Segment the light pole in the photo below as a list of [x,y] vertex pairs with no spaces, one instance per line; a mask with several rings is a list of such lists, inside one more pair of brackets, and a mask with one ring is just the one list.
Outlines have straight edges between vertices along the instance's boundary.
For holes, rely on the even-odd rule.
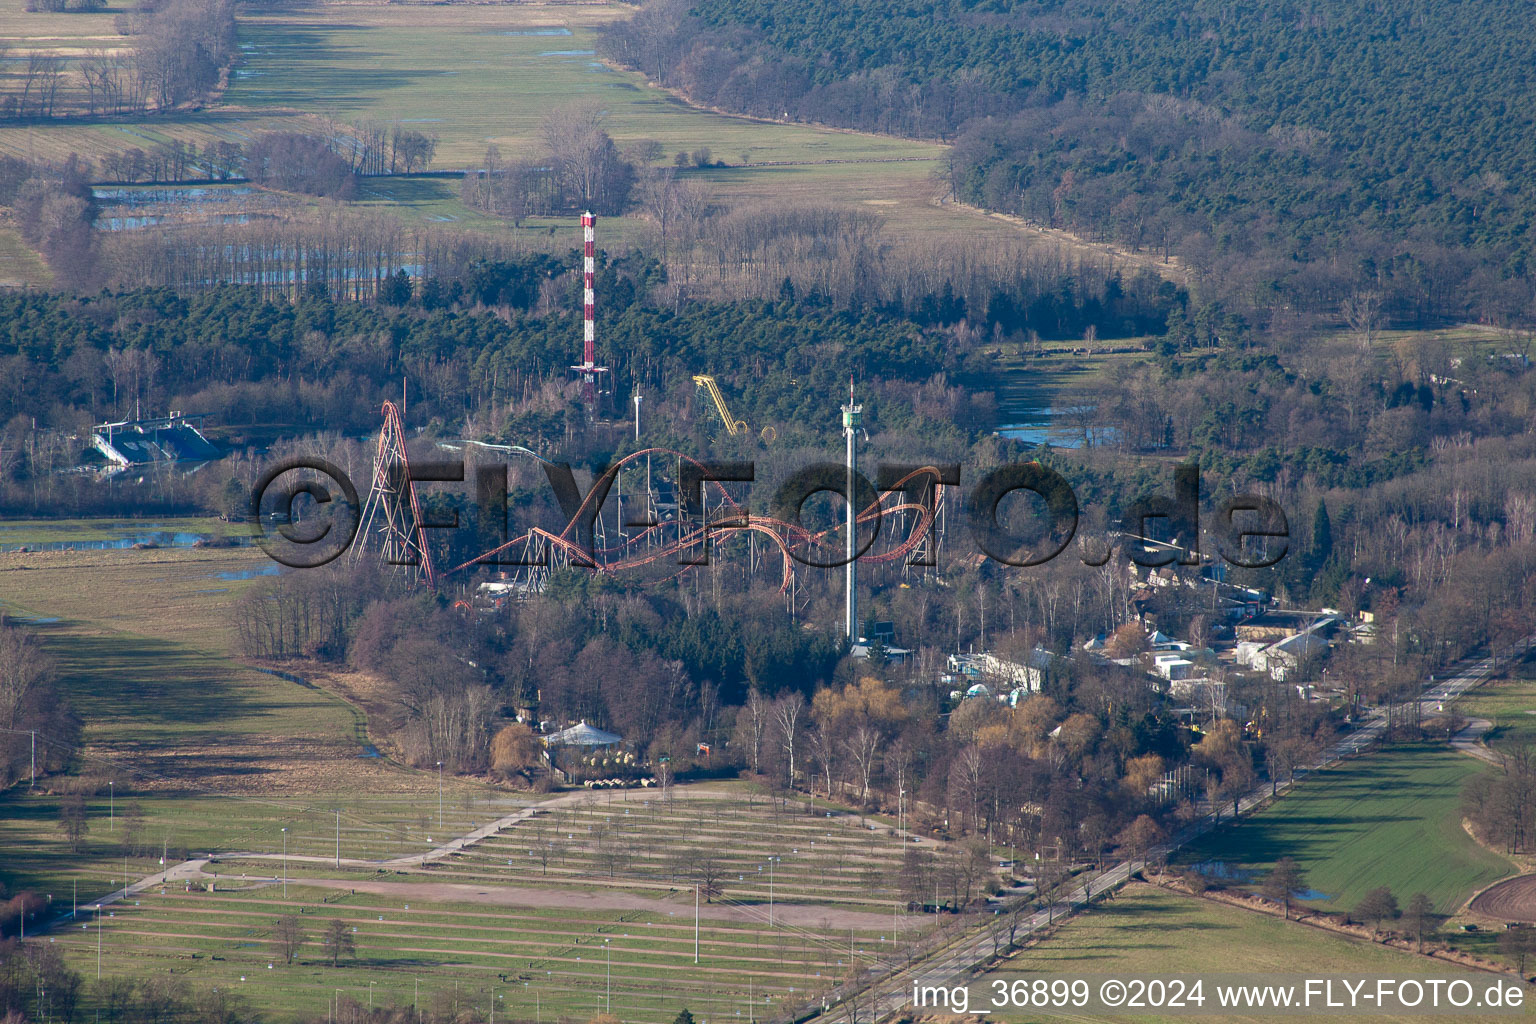
[[109,831],[115,830],[115,782],[109,779]]
[[336,851],[335,860],[336,868],[340,870],[340,857],[339,808],[336,811],[336,842],[335,847]]
[[696,882],[696,898],[695,939],[694,962],[697,966],[699,962],[699,938],[700,934],[699,923],[699,884]]
[[98,928],[97,973],[97,980],[100,981],[101,977],[102,943],[102,907],[99,903],[96,908]]
[[283,876],[282,880],[283,884],[283,897],[285,900],[287,895],[286,888],[287,879],[286,874],[286,848],[287,826],[281,829],[283,836],[283,855],[282,866]]
[[904,796],[905,792],[904,788],[899,788],[898,807],[899,820],[898,827],[899,838],[905,850],[906,838],[904,832]]
[[438,760],[437,765],[439,772],[439,823],[440,831],[444,828],[443,819],[443,762]]
[[604,942],[607,964],[606,989],[606,995],[605,999],[606,1005],[605,1012],[611,1015],[611,947],[609,938],[605,938]]
[[769,925],[771,929],[774,924],[774,865],[778,858],[777,854],[769,857],[770,881]]

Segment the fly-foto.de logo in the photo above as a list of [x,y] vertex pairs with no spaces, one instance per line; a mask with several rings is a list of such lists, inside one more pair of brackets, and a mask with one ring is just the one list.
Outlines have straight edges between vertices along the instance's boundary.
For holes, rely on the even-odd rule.
[[[677,454],[671,480],[655,481],[647,463],[643,495],[623,488],[638,459],[659,453],[653,448],[596,469],[584,491],[569,464],[540,461],[560,522],[523,524],[508,498],[508,465],[436,460],[395,463],[378,472],[365,509],[355,485],[338,467],[320,458],[294,457],[270,466],[254,487],[249,511],[259,527],[258,542],[271,557],[290,567],[315,567],[332,561],[355,543],[375,518],[409,535],[418,551],[432,532],[462,528],[457,511],[433,519],[422,512],[423,497],[446,485],[472,483],[478,529],[492,541],[486,551],[455,568],[542,565],[558,555],[570,567],[612,568],[611,547],[599,542],[601,516],[615,516],[620,536],[661,543],[678,565],[708,565],[711,539],[733,530],[752,530],[773,539],[788,559],[808,567],[837,568],[867,557],[885,529],[891,536],[882,561],[895,555],[910,565],[935,565],[935,546],[930,542],[946,503],[953,502],[978,553],[1014,568],[1042,565],[1060,556],[1078,533],[1082,508],[1068,479],[1042,462],[1004,464],[968,480],[958,464],[878,463],[875,480],[838,462],[813,462],[766,486],[753,462],[708,461]],[[1289,549],[1289,522],[1282,507],[1263,495],[1232,495],[1203,516],[1198,466],[1180,465],[1173,470],[1172,493],[1140,498],[1127,506],[1108,535],[1079,545],[1077,555],[1087,565],[1104,565],[1119,552],[1140,566],[1200,565],[1202,535],[1210,538],[1218,555],[1234,567],[1265,568],[1280,562]],[[806,516],[816,499],[835,499],[842,513]],[[536,561],[530,561],[528,540],[541,539]],[[415,564],[409,557],[388,557],[397,564]]]

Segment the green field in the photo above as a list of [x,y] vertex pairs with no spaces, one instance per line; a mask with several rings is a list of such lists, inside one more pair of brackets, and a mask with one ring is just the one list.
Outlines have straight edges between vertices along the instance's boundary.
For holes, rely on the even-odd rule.
[[[595,27],[631,13],[623,4],[570,3],[542,5],[320,5],[242,16],[239,30],[243,57],[220,104],[206,110],[143,118],[134,123],[56,124],[0,129],[0,153],[59,158],[72,151],[90,157],[178,138],[201,146],[211,140],[242,142],[261,131],[287,127],[321,131],[326,121],[391,121],[440,136],[434,169],[476,167],[491,143],[516,160],[538,146],[539,125],[552,108],[578,102],[600,103],[608,113],[608,129],[618,142],[653,138],[664,146],[668,163],[675,151],[705,148],[731,168],[698,175],[735,198],[778,198],[812,188],[819,201],[929,199],[928,177],[943,149],[933,144],[797,125],[764,123],[692,109],[634,75],[605,67],[593,57]],[[113,12],[59,18],[22,11],[24,0],[3,0],[0,4],[0,36],[15,45],[67,53],[111,39]],[[429,213],[433,218],[458,217],[457,201]]]
[[[100,941],[103,978],[166,968],[198,986],[234,987],[268,1015],[322,1012],[336,991],[366,1004],[370,990],[378,1004],[410,1005],[419,996],[423,1008],[456,1000],[483,1015],[492,997],[511,1020],[542,1014],[587,1019],[609,1007],[623,1021],[669,1021],[685,1006],[708,1018],[746,1008],[750,982],[755,1013],[770,1017],[813,996],[847,971],[850,936],[702,917],[699,932],[699,963],[695,965],[692,899],[658,905],[657,911],[574,913],[557,909],[489,907],[479,902],[426,902],[289,885],[286,900],[275,885],[240,892],[147,894],[102,916]],[[96,916],[88,910],[57,936],[72,964],[94,982],[98,944]],[[298,912],[308,938],[295,965],[285,965],[270,934],[277,916]],[[334,917],[355,929],[356,954],[331,967],[319,942],[320,928]],[[853,954],[863,961],[890,947],[889,935],[855,932]]]
[[[268,561],[256,548],[0,552],[2,608],[32,625],[57,659],[67,693],[86,723],[71,773],[0,793],[0,882],[49,896],[55,909],[76,914],[50,934],[89,983],[95,983],[98,942],[104,979],[166,969],[194,984],[240,989],[266,1013],[316,1015],[334,995],[403,1004],[467,1008],[497,1008],[514,1016],[590,1017],[610,1004],[624,1020],[669,1022],[684,1005],[701,1014],[776,1013],[805,1002],[861,965],[890,955],[932,920],[907,916],[896,889],[902,845],[887,830],[848,814],[773,802],[740,782],[681,788],[670,801],[655,790],[566,793],[479,843],[430,863],[373,863],[419,854],[547,798],[407,768],[367,753],[368,735],[360,707],[338,693],[259,672],[231,657],[233,603]],[[159,870],[162,850],[170,863],[212,852],[206,877],[139,892],[96,919],[90,901]],[[147,524],[66,521],[10,524],[32,544],[71,538],[110,539]],[[299,911],[311,939],[296,966],[284,967],[274,951],[271,926],[279,914]],[[356,928],[357,955],[332,968],[317,945],[320,922],[335,915]],[[63,796],[75,786],[86,789],[89,831],[76,851],[58,824]],[[700,850],[711,856],[718,894],[706,901],[699,922],[700,964],[694,965],[693,888]],[[207,521],[165,521],[171,531],[205,532]],[[141,811],[130,843],[130,805]]]
[[[243,12],[238,23],[242,58],[223,97],[205,109],[97,123],[78,121],[0,127],[0,154],[61,161],[71,151],[90,158],[178,139],[200,148],[212,141],[243,143],[262,132],[281,129],[331,133],[339,122],[393,122],[440,137],[433,170],[449,171],[478,166],[489,144],[498,145],[504,158],[523,159],[541,152],[538,127],[553,107],[595,103],[607,114],[607,129],[620,145],[644,139],[660,142],[668,167],[675,153],[707,148],[721,166],[682,172],[717,202],[736,208],[762,202],[855,207],[881,216],[890,240],[969,239],[981,235],[1075,253],[1109,256],[1176,277],[1182,272],[1147,254],[1133,255],[943,201],[934,179],[946,150],[940,144],[805,125],[754,120],[695,108],[629,72],[606,66],[594,57],[596,28],[633,12],[625,3],[526,4],[321,4]],[[18,52],[40,48],[70,56],[92,46],[119,45],[112,24],[120,8],[89,14],[51,15],[23,11],[25,0],[0,0],[0,35]],[[369,179],[355,205],[388,208],[416,221],[512,233],[513,228],[464,207],[452,178]],[[604,243],[618,245],[637,240],[637,217],[605,219]],[[526,234],[569,228],[568,219],[532,219],[520,230]],[[40,265],[27,269],[25,251],[13,259],[18,277],[40,283]]]
[[[1282,974],[1299,978],[1300,973],[1409,978],[1432,977],[1464,972],[1373,943],[1353,940],[1276,918],[1135,883],[1120,891],[1116,898],[1065,924],[1048,940],[1012,958],[1003,969],[1081,976],[1094,975],[1144,979],[1233,973]],[[1135,1015],[1090,1018],[1096,1021],[1150,1021],[1190,1019],[1235,1024],[1250,1021],[1285,1019],[1278,1016],[1207,1013],[1194,1017]],[[1381,1020],[1390,1018],[1355,1016],[1332,1011],[1326,1020]],[[1425,1015],[1412,1020],[1468,1020],[1474,1018]],[[1002,1012],[992,1019],[1018,1020],[1023,1018]],[[1085,1016],[1065,1014],[1049,1018],[1071,1017],[1087,1021]]]
[[[127,866],[141,876],[154,870],[160,849],[276,849],[286,824],[294,839],[326,828],[339,805],[352,843],[392,856],[401,841],[396,819],[436,818],[438,778],[362,755],[368,740],[360,711],[336,694],[254,670],[231,658],[233,602],[272,563],[258,549],[246,548],[18,552],[0,553],[0,610],[35,628],[58,663],[66,695],[86,724],[72,784],[90,788],[91,831],[81,852],[71,853],[57,824],[63,787],[17,788],[0,796],[0,879],[14,886],[47,886],[57,897],[76,881],[82,894],[109,890],[122,881],[122,837],[114,814],[137,802],[143,810],[142,853]],[[491,801],[511,797],[476,783],[449,778],[444,782],[446,811],[462,823],[484,824],[508,809]],[[9,524],[31,542],[120,537],[122,525],[68,521]],[[186,532],[205,532],[208,520],[158,520],[155,525]]]
[[1484,735],[1484,741],[1496,750],[1508,750],[1518,746],[1536,744],[1536,677],[1529,666],[1522,666],[1511,679],[1489,682],[1478,687],[1457,703],[1457,710],[1466,717],[1488,719],[1494,724]]
[[[409,1003],[419,981],[423,999],[444,1000],[458,982],[460,997],[483,1006],[494,989],[508,1012],[594,1015],[591,999],[600,990],[624,1020],[668,1021],[684,1006],[709,1013],[728,1012],[753,990],[757,1012],[773,1014],[842,978],[854,960],[865,965],[892,955],[929,922],[886,901],[900,847],[882,831],[870,831],[853,819],[783,809],[735,784],[663,801],[656,791],[615,795],[575,794],[581,803],[550,808],[430,867],[336,868],[315,858],[330,856],[333,838],[323,814],[289,816],[291,859],[219,858],[208,866],[217,891],[177,883],[140,893],[96,918],[82,889],[77,917],[54,934],[77,969],[94,981],[98,942],[105,976],[136,974],[161,965],[202,985],[249,985],[248,995],[267,1012],[316,1012],[338,987],[351,996],[374,984],[377,999]],[[358,816],[411,828],[408,808],[378,801],[344,803],[342,855],[396,855],[357,827]],[[717,895],[700,908],[698,966],[694,966],[694,892],[677,859],[703,847],[717,854],[728,868]],[[271,937],[274,920],[284,913],[299,913],[310,938],[298,965],[284,967]],[[357,956],[331,968],[317,940],[321,923],[338,915],[356,929]],[[604,831],[627,852],[620,865],[603,860]],[[546,866],[529,855],[531,845],[553,839],[555,855]],[[454,832],[476,822],[450,806],[447,825]],[[52,890],[60,908],[72,908],[73,891],[65,884]],[[420,800],[429,832],[438,832],[433,800]],[[765,868],[769,856],[780,856],[772,889]]]
[[1312,902],[1321,909],[1348,911],[1371,889],[1386,884],[1403,904],[1416,891],[1430,895],[1438,913],[1450,913],[1477,890],[1512,872],[1509,862],[1478,845],[1460,826],[1459,800],[1465,782],[1483,768],[1479,762],[1441,746],[1415,744],[1385,749],[1321,771],[1266,809],[1207,835],[1180,853],[1180,864],[1222,863],[1231,874],[1249,871],[1262,875],[1281,856],[1293,856],[1305,873],[1307,885],[1326,897]]
[[25,243],[18,231],[9,227],[0,227],[0,287],[47,287],[52,284],[52,274],[38,253]]

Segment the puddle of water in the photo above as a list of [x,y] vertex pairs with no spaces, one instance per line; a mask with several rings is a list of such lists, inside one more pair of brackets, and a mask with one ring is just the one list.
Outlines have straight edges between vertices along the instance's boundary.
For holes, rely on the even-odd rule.
[[158,216],[138,216],[136,217],[111,217],[97,220],[95,227],[111,231],[134,230],[158,224],[164,219]]
[[130,188],[126,187],[102,187],[93,189],[93,196],[99,201],[128,206],[163,204],[216,202],[233,202],[251,194],[253,190],[247,186],[234,186],[217,188],[205,186],[184,186],[178,187]]
[[595,55],[595,51],[591,50],[559,50],[557,51],[543,51],[538,55],[542,57],[561,56],[591,56]]
[[1229,881],[1246,882],[1252,880],[1256,873],[1251,870],[1229,865],[1223,861],[1206,861],[1192,865],[1195,871],[1206,876]]
[[[202,533],[159,531],[137,531],[112,538],[97,540],[67,540],[26,543],[0,543],[0,552],[20,552],[115,550],[129,549],[139,544],[161,547],[192,547],[200,541],[212,541],[215,535]],[[235,546],[249,546],[253,539],[245,535],[225,538]]]
[[280,574],[282,568],[274,562],[259,569],[228,571],[224,571],[213,573],[211,578],[229,581],[240,581],[263,577],[275,576]]
[[546,28],[499,31],[491,34],[516,37],[568,36],[573,35],[570,29],[562,27]]
[[1000,425],[996,431],[999,435],[1038,445],[1048,444],[1060,448],[1080,448],[1084,442],[1081,430],[1075,430],[1061,421],[1064,413],[1081,411],[1077,409],[1059,409],[1048,405],[1041,407],[1026,407],[1020,410],[1024,415],[1020,421]]
[[[1223,861],[1206,861],[1192,865],[1193,869],[1202,875],[1231,882],[1246,883],[1258,880],[1260,873],[1253,870],[1230,865]],[[1330,895],[1313,889],[1306,889],[1293,892],[1293,898],[1304,901],[1326,901],[1332,898]]]

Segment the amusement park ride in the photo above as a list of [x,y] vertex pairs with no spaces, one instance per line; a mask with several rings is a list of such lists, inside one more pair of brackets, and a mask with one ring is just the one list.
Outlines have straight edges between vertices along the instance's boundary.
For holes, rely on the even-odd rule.
[[[462,563],[440,570],[434,559],[415,484],[424,480],[463,479],[463,472],[444,473],[440,464],[412,469],[401,411],[392,401],[384,403],[371,480],[352,557],[380,556],[434,591],[454,576],[468,585],[476,574],[490,573],[514,594],[539,593],[552,570],[577,567],[651,584],[671,581],[709,563],[709,544],[722,559],[746,537],[743,565],[753,574],[777,562],[780,592],[793,602],[797,565],[845,568],[845,631],[857,638],[856,594],[858,564],[931,566],[944,538],[945,488],[936,466],[910,468],[898,479],[882,480],[880,490],[857,484],[856,443],[863,406],[855,404],[851,379],[848,404],[842,408],[847,458],[839,474],[815,489],[870,498],[860,510],[848,499],[840,524],[812,530],[800,521],[800,509],[774,509],[770,516],[748,509],[697,458],[668,448],[646,447],[597,472],[583,498],[567,469],[524,447],[471,441],[439,444],[447,450],[479,449],[537,461],[554,486],[567,521],[561,529],[532,528]],[[584,307],[583,362],[576,366],[589,409],[594,407],[607,369],[595,363],[594,215],[584,213]],[[699,374],[692,379],[708,393],[732,437],[748,430],[746,422],[732,417],[714,377]],[[682,495],[672,473],[652,475],[653,461],[702,478],[695,499]],[[772,426],[759,433],[765,443],[774,439]],[[639,441],[639,403],[637,399],[635,435]],[[505,491],[505,471],[497,478]]]

